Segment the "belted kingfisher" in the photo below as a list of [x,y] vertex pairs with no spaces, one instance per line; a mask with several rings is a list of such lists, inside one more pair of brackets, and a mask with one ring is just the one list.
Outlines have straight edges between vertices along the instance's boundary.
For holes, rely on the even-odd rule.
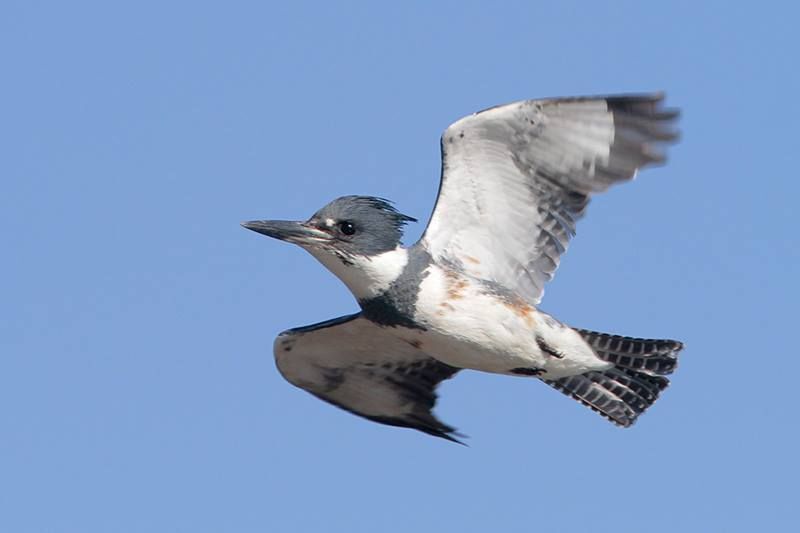
[[662,107],[663,94],[530,100],[494,107],[459,120],[447,128],[441,138],[442,168],[438,199],[424,235],[411,248],[401,245],[403,225],[416,220],[397,211],[389,201],[371,196],[345,196],[332,201],[304,222],[259,220],[243,223],[244,228],[303,247],[341,280],[354,295],[362,309],[357,313],[280,333],[273,346],[278,369],[289,382],[338,407],[379,423],[412,428],[456,442],[461,435],[433,415],[437,385],[463,369],[537,378],[587,406],[621,427],[631,426],[669,384],[666,376],[674,371],[682,342],[626,337],[572,328],[538,309],[545,283],[551,279],[592,195],[634,177],[639,168],[666,160],[657,147],[678,138],[673,126],[679,112]]

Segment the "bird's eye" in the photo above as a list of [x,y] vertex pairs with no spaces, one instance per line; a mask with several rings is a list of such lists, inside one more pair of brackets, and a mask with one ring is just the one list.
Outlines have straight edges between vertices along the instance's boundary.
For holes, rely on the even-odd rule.
[[350,236],[355,234],[356,230],[355,226],[352,222],[348,221],[343,221],[339,223],[339,228],[341,232],[345,235]]

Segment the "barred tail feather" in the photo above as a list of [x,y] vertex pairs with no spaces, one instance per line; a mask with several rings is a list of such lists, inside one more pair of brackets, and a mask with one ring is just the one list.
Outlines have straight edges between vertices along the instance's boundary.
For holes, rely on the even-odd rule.
[[670,340],[644,339],[620,336],[579,329],[575,329],[592,348],[598,357],[620,367],[652,375],[667,375],[672,373],[677,366],[677,356],[684,346],[681,342]]
[[660,394],[669,384],[669,380],[664,376],[672,373],[677,366],[677,355],[684,346],[679,341],[632,338],[576,329],[600,358],[616,366],[603,371],[593,371],[556,380],[545,380],[549,385],[579,401],[619,426],[627,427],[633,424],[639,416],[657,400]]

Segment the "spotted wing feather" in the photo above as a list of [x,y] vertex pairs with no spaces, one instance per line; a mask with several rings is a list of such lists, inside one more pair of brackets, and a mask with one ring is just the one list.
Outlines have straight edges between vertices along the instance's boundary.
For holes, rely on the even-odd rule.
[[440,362],[425,353],[421,344],[415,341],[407,342],[391,334],[390,329],[378,325],[355,314],[314,325],[285,331],[276,338],[274,349],[278,369],[288,381],[323,400],[352,413],[379,423],[411,428],[452,441],[459,442],[454,428],[438,420],[432,412],[437,399],[436,388],[440,382],[453,376],[459,369]]
[[584,213],[591,195],[602,192],[613,184],[630,180],[641,167],[665,161],[657,146],[677,138],[673,126],[677,112],[661,108],[662,94],[521,101],[496,107],[461,119],[449,127],[442,136],[442,172],[439,196],[429,224],[420,242],[432,253],[434,260],[459,264],[470,275],[496,282],[535,303],[540,301],[545,283],[552,278],[575,230],[576,222]]

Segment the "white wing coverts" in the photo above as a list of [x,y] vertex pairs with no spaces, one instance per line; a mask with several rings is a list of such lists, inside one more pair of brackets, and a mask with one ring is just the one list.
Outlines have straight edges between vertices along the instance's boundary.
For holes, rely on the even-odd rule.
[[595,97],[522,101],[489,109],[461,119],[449,127],[442,136],[442,172],[439,196],[431,219],[422,240],[436,261],[455,263],[470,275],[495,282],[536,304],[541,300],[544,284],[551,279],[591,195],[605,190],[612,184],[632,179],[640,167],[665,160],[656,145],[677,138],[672,126],[678,112],[661,108],[662,94],[613,97]]

